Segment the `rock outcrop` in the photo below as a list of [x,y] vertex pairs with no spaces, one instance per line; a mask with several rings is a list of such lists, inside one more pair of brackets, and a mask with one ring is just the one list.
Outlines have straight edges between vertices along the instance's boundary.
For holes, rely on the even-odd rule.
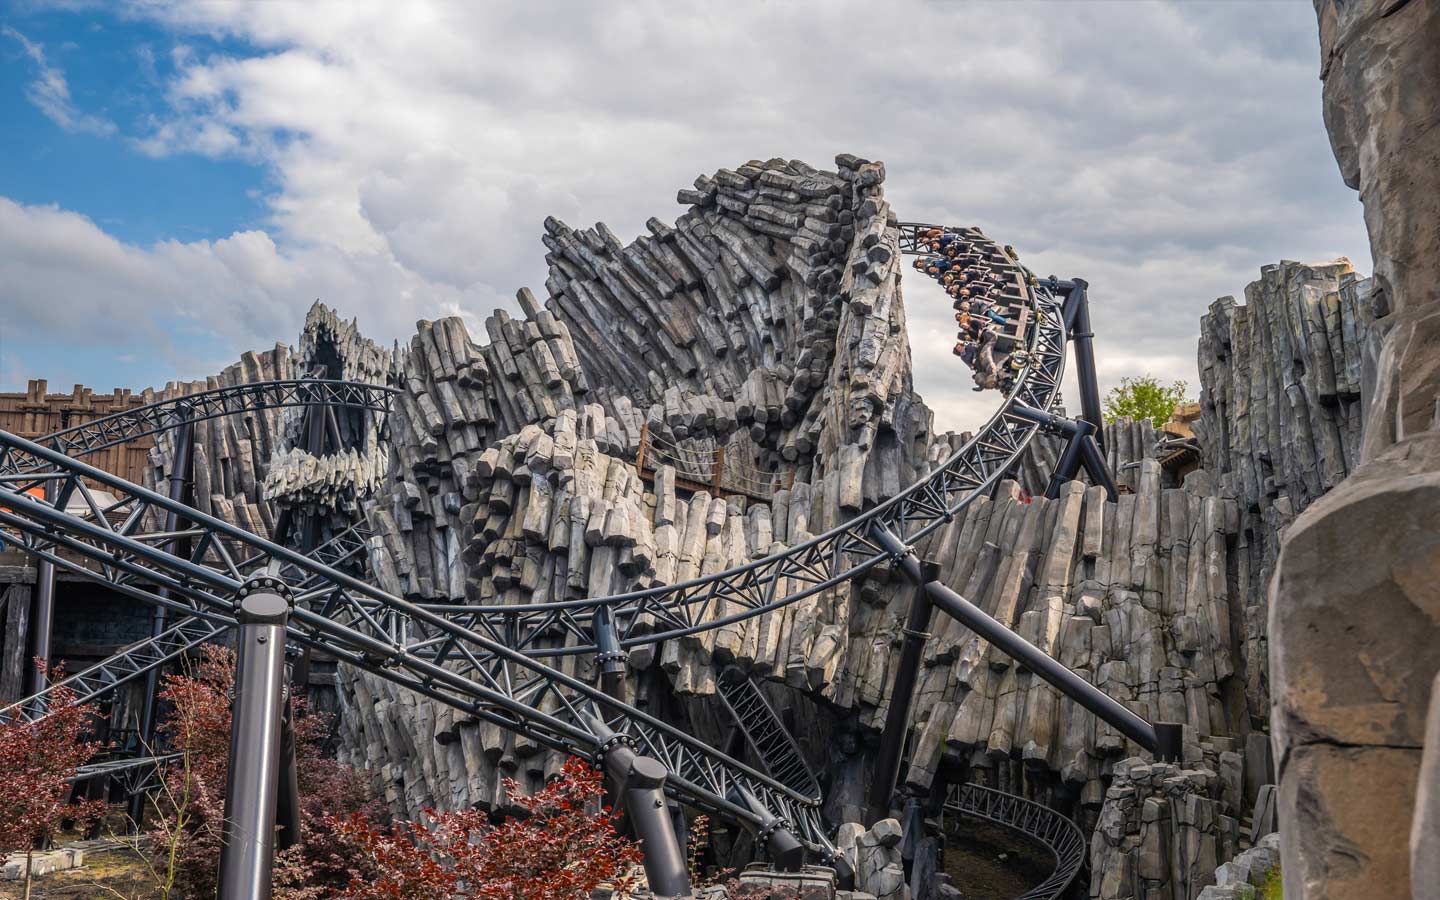
[[[1224,752],[1219,759],[1196,760],[1194,765],[1180,766],[1128,758],[1117,766],[1090,849],[1093,875],[1090,896],[1098,900],[1161,897],[1195,900],[1215,879],[1216,865],[1237,855],[1239,836],[1238,821],[1224,811],[1236,807],[1241,789],[1238,754]],[[1217,776],[1217,767],[1226,777]]]
[[[548,299],[519,291],[523,319],[496,311],[473,338],[460,317],[420,322],[410,342],[385,353],[321,306],[312,311],[298,350],[248,356],[227,378],[291,377],[306,372],[389,382],[400,389],[382,465],[363,430],[354,429],[353,452],[322,460],[302,452],[296,414],[217,422],[200,439],[228,451],[205,459],[212,508],[262,529],[276,516],[270,498],[308,508],[361,506],[371,529],[370,577],[389,592],[428,602],[510,605],[603,595],[709,575],[808,539],[899,492],[957,449],[967,436],[930,433],[930,414],[912,390],[896,231],[879,165],[843,155],[833,173],[778,159],[716,172],[679,196],[690,207],[673,226],[651,219],[647,235],[625,245],[602,225],[581,231],[547,220]],[[1265,269],[1241,306],[1223,297],[1206,318],[1201,346],[1204,468],[1185,475],[1163,469],[1150,423],[1116,422],[1105,428],[1105,449],[1123,493],[1115,503],[1077,481],[1052,500],[1039,495],[1057,447],[1037,439],[1010,481],[970,505],[916,548],[952,587],[1150,720],[1186,723],[1186,770],[1204,771],[1175,821],[1154,828],[1180,842],[1146,864],[1147,882],[1194,887],[1234,852],[1233,825],[1269,775],[1263,740],[1254,740],[1268,701],[1264,585],[1288,523],[1355,466],[1370,337],[1366,285],[1343,264],[1283,264]],[[730,730],[713,697],[721,668],[736,664],[758,679],[826,784],[826,814],[836,823],[860,820],[911,591],[883,565],[861,580],[813,595],[771,614],[630,651],[627,691],[632,702],[719,746]],[[916,692],[909,789],[925,793],[943,772],[1063,808],[1096,834],[1096,891],[1119,897],[1117,877],[1153,849],[1140,828],[1145,791],[1168,791],[1167,780],[1125,794],[1136,746],[957,624],[936,617]],[[426,807],[499,806],[504,776],[534,790],[561,762],[538,745],[362,673],[341,671],[341,756],[367,771],[395,814],[412,817]],[[592,659],[572,656],[558,663],[569,674],[594,679]],[[716,846],[747,851],[746,839],[720,831]]]
[[1202,451],[1202,466],[1218,479],[1222,492],[1236,499],[1242,523],[1236,553],[1245,653],[1240,665],[1255,727],[1265,728],[1269,705],[1266,594],[1284,532],[1296,515],[1343,480],[1358,463],[1367,356],[1374,348],[1368,298],[1371,281],[1360,278],[1345,259],[1323,264],[1282,263],[1263,267],[1260,280],[1247,285],[1243,306],[1226,296],[1214,302],[1202,320],[1198,356],[1201,386],[1201,415],[1194,428]]
[[[1426,802],[1439,787],[1419,779],[1432,680],[1440,669],[1440,620],[1434,587],[1440,568],[1435,535],[1440,525],[1440,433],[1435,430],[1440,371],[1435,348],[1440,332],[1440,140],[1434,112],[1440,105],[1440,5],[1432,0],[1318,0],[1326,121],[1343,179],[1360,191],[1376,269],[1370,299],[1379,340],[1364,406],[1365,424],[1358,465],[1336,489],[1315,503],[1291,525],[1276,566],[1270,602],[1269,639],[1285,894],[1291,898],[1434,896],[1435,884],[1410,879],[1411,814],[1419,790]],[[1414,864],[1421,873],[1437,841],[1421,827]]]

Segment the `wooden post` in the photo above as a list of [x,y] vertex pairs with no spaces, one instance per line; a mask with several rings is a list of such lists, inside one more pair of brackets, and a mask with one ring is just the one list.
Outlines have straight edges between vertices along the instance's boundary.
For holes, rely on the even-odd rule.
[[636,462],[637,474],[643,476],[644,468],[644,464],[648,442],[648,422],[642,424],[642,430],[640,436]]
[[713,475],[713,485],[715,496],[720,496],[722,488],[721,486],[725,456],[725,446],[717,446],[715,465]]

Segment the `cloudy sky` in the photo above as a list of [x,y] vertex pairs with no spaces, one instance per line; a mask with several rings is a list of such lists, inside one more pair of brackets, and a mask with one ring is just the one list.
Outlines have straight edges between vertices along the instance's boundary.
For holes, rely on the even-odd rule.
[[[888,196],[902,219],[981,225],[1040,273],[1089,279],[1103,381],[1146,372],[1193,385],[1197,318],[1217,295],[1238,294],[1268,261],[1346,256],[1368,272],[1367,244],[1357,197],[1341,184],[1321,123],[1316,25],[1310,2],[794,3],[223,3],[15,1],[0,14],[0,389],[20,390],[28,377],[48,377],[52,386],[137,387],[213,373],[246,349],[293,341],[307,306],[320,297],[382,340],[408,337],[416,319],[462,314],[473,324],[544,277],[541,221],[551,214],[579,227],[603,220],[628,239],[649,215],[678,216],[674,193],[700,173],[776,155],[827,166],[839,151],[886,161]],[[907,284],[918,386],[946,428],[973,425],[994,403],[970,393],[947,351],[953,338],[947,305],[932,283]]]

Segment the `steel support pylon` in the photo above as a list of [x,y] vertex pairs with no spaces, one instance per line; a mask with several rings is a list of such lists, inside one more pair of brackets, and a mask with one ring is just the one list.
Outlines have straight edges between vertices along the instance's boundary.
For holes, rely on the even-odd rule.
[[270,900],[275,847],[277,800],[282,780],[281,765],[282,715],[286,697],[285,630],[292,602],[284,585],[276,579],[262,578],[250,581],[242,588],[236,616],[240,622],[223,838],[220,863],[219,900]]
[[[193,483],[193,422],[183,408],[177,413],[182,420],[175,438],[175,455],[172,463],[167,496],[178,503],[194,503],[186,497]],[[159,687],[163,666],[156,666],[146,674],[143,699],[138,730],[141,754],[153,754]],[[139,833],[143,822],[146,797],[144,792],[137,792],[128,799],[128,827]],[[151,638],[159,638],[169,626],[167,607],[158,604],[152,611]],[[165,513],[164,530],[173,535],[180,530],[184,518],[175,510],[171,509]],[[181,556],[188,555],[188,540],[176,537],[165,542],[166,551]],[[159,596],[168,598],[171,592],[163,586],[156,591]]]
[[939,581],[926,579],[920,561],[909,547],[887,529],[876,528],[876,541],[892,555],[907,578],[926,592],[934,605],[1014,659],[1021,665],[1053,686],[1161,760],[1174,761],[1180,759],[1182,726],[1175,724],[1152,724],[1089,682]]
[[[914,587],[903,635],[901,655],[895,676],[875,770],[875,776],[871,783],[866,824],[871,826],[890,815],[893,795],[907,739],[914,693],[934,606],[923,588],[918,584]],[[931,563],[922,563],[922,577],[926,582],[938,576],[938,567]]]
[[[29,628],[31,653],[26,665],[26,686],[25,695],[32,696],[46,689],[51,665],[51,646],[53,626],[55,582],[55,565],[42,557],[37,564],[35,590]],[[46,482],[44,489],[46,502],[53,502],[57,488],[57,481],[51,480]],[[40,664],[32,664],[38,659]]]
[[620,798],[629,824],[641,846],[642,862],[650,892],[658,899],[690,897],[691,891],[687,860],[669,813],[665,790],[667,770],[658,760],[638,755],[630,739],[613,731],[597,720],[595,730],[606,738],[600,749],[607,781],[615,795]]

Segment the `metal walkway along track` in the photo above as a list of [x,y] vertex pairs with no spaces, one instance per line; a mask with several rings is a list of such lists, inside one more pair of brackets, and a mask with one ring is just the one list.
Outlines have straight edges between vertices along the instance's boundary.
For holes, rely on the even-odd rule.
[[[200,634],[203,628],[239,627],[243,635],[277,628],[279,636],[558,750],[630,771],[634,790],[663,790],[677,799],[756,830],[781,862],[797,865],[803,849],[830,863],[839,862],[821,813],[820,787],[797,746],[755,684],[741,672],[722,675],[720,695],[763,767],[752,768],[610,694],[547,665],[556,655],[593,654],[615,667],[626,649],[688,635],[766,613],[864,574],[883,562],[913,560],[908,550],[1004,477],[1037,432],[1059,432],[1080,448],[1095,426],[1055,415],[1072,324],[1089,337],[1084,281],[1038,280],[976,230],[967,229],[968,240],[982,242],[988,263],[1007,272],[1015,294],[1009,299],[1027,310],[1018,371],[996,414],[964,446],[894,498],[809,541],[716,575],[652,589],[563,602],[494,606],[411,603],[335,568],[337,560],[318,553],[308,557],[80,462],[75,456],[200,419],[281,406],[350,405],[383,415],[391,409],[391,388],[314,379],[261,383],[201,392],[111,416],[31,442],[0,431],[0,524],[18,535],[18,547],[53,565],[184,617],[164,643],[132,647],[87,676],[86,690],[105,690]],[[1149,749],[1158,749],[1157,731],[1087,685],[1064,681],[1052,660],[1028,657],[1041,677],[1060,679],[1061,690],[1085,693],[1097,715],[1121,717],[1120,729]],[[1035,649],[934,582],[916,593],[975,628],[997,627],[996,645],[1021,655]],[[173,543],[183,532],[153,530],[167,517],[186,521],[187,553]],[[1080,449],[1065,455],[1055,478],[1073,478],[1084,458]],[[912,232],[933,227],[907,223],[902,226],[904,252],[915,252]],[[237,706],[236,730],[262,712]],[[64,510],[71,497],[82,497],[87,512],[76,516]],[[97,485],[118,499],[103,506],[88,485]],[[1093,381],[1093,358],[1081,357],[1082,381]],[[566,647],[541,646],[541,638],[567,634]],[[906,703],[892,702],[891,709],[908,709],[908,687],[896,680]],[[887,726],[885,740],[900,747],[905,738]],[[49,482],[48,500],[26,493]],[[659,762],[655,772],[643,771],[644,756]]]

